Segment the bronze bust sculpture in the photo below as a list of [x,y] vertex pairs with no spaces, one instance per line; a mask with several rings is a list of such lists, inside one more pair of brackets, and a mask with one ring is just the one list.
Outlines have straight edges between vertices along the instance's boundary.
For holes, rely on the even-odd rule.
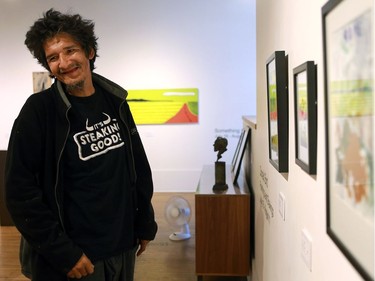
[[213,147],[214,145],[214,150],[215,152],[218,151],[217,156],[217,161],[222,158],[222,155],[227,149],[228,142],[227,139],[219,136],[215,141]]
[[225,175],[225,162],[221,161],[218,160],[222,158],[222,154],[227,150],[228,140],[225,138],[221,137],[217,137],[217,138],[214,143],[214,149],[215,153],[217,150],[217,159],[215,163],[215,184],[213,187],[214,192],[222,192],[228,189],[228,185],[226,184]]

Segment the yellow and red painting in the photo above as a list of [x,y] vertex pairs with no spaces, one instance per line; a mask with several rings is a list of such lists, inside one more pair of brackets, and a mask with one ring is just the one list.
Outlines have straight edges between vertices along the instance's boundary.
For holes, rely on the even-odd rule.
[[136,124],[161,124],[184,123],[198,123],[198,88],[180,88],[178,89],[156,89],[134,90],[128,90],[128,95],[127,100],[133,115]]

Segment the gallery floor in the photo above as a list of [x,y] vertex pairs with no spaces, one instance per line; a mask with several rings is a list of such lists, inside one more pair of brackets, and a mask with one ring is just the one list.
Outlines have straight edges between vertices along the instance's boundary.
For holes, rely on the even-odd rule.
[[[195,273],[195,226],[194,213],[192,215],[189,225],[192,236],[189,240],[176,242],[172,241],[167,237],[175,230],[169,226],[164,217],[164,207],[169,198],[174,195],[178,195],[182,196],[189,201],[193,212],[194,212],[194,193],[183,193],[179,194],[169,193],[155,193],[153,200],[156,218],[159,226],[159,230],[154,241],[150,243],[146,252],[141,256],[137,260],[135,272],[135,281],[157,281],[161,280],[176,281],[193,281],[197,280]],[[0,227],[0,281],[25,281],[30,280],[23,277],[20,272],[18,259],[19,233],[14,227],[3,227]],[[203,281],[239,280],[246,281],[246,277],[204,277]]]

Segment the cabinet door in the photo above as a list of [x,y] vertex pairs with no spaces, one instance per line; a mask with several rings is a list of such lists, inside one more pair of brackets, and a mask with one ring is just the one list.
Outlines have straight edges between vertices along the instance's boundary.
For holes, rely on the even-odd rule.
[[250,256],[250,197],[246,195],[195,195],[196,217],[196,271],[197,275],[216,275],[245,276],[249,274]]

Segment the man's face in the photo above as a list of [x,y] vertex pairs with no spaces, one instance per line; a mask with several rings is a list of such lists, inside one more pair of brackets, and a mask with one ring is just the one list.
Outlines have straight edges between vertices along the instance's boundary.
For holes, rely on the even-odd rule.
[[86,55],[82,47],[69,34],[61,33],[48,40],[44,43],[44,48],[46,59],[52,75],[57,79],[66,85],[68,91],[71,91],[83,89],[86,81],[91,83],[91,73],[89,60],[94,57],[94,50],[91,51],[88,57]]

